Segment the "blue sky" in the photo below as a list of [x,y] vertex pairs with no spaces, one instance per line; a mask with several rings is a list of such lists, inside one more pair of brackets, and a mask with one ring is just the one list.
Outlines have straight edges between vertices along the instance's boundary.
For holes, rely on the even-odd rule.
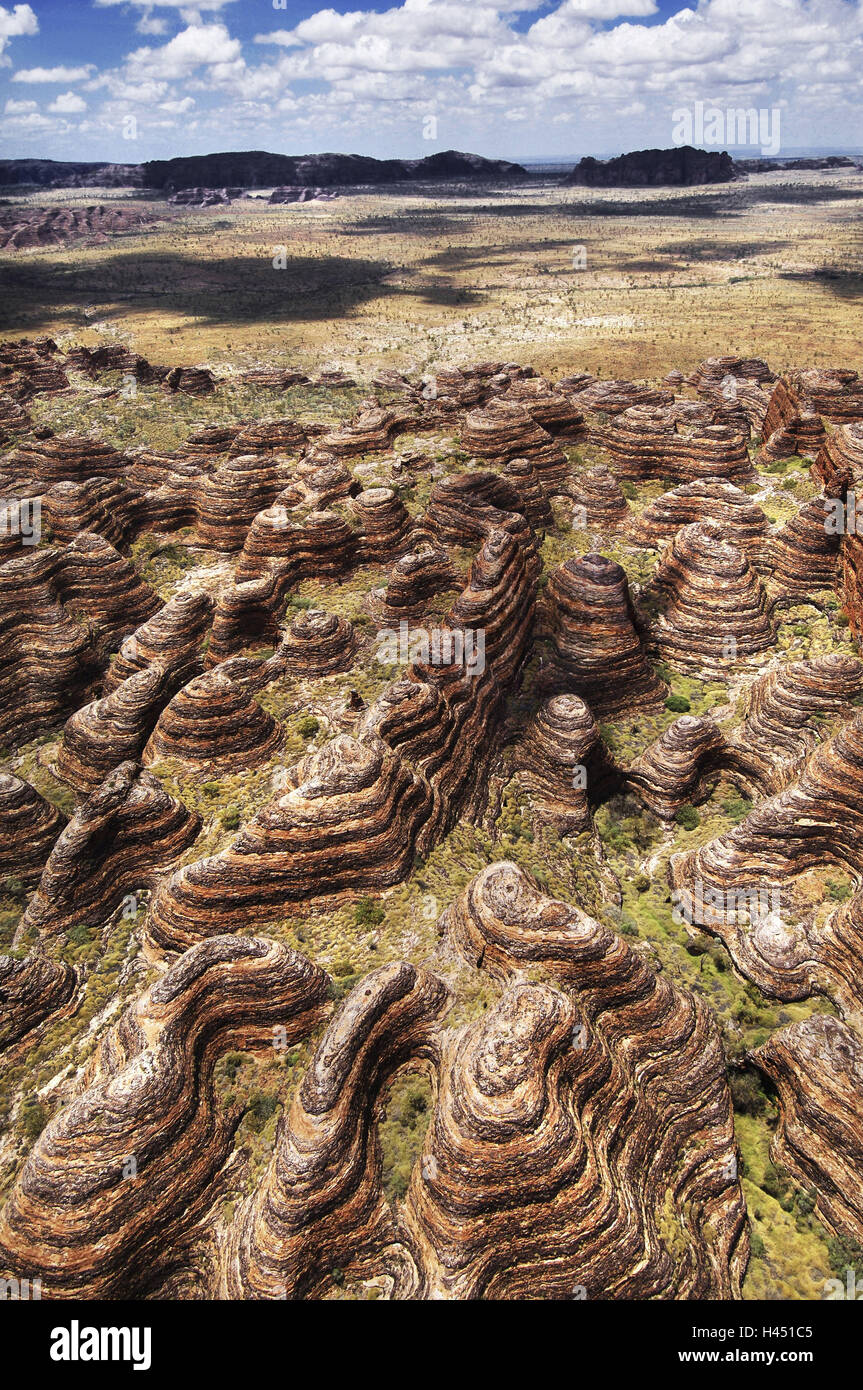
[[696,105],[780,111],[782,152],[808,147],[863,148],[863,0],[705,0],[689,5],[643,0],[408,0],[390,5],[314,5],[301,0],[34,0],[26,4],[0,4],[0,154],[129,161],[230,148],[262,148],[290,153],[339,150],[386,156],[417,156],[452,147],[494,156],[568,158],[671,143],[677,113]]

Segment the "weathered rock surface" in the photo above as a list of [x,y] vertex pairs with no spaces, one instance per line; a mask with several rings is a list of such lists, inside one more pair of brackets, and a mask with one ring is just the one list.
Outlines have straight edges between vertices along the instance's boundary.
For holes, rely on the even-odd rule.
[[723,528],[714,520],[683,526],[665,550],[650,587],[660,602],[660,613],[654,629],[656,643],[663,658],[686,670],[705,671],[720,679],[727,679],[729,671],[739,659],[765,650],[774,644],[775,637],[766,590],[743,552],[725,539]]
[[39,877],[53,845],[60,834],[66,822],[66,817],[60,810],[45,799],[25,780],[9,773],[0,773],[0,879],[9,876],[28,882]]
[[616,562],[593,553],[567,561],[551,574],[547,589],[547,624],[556,667],[564,686],[585,700],[595,715],[604,717],[620,711],[656,705],[664,697],[665,688],[651,668],[637,630],[625,572]]
[[104,923],[127,895],[150,885],[153,869],[171,864],[194,840],[200,827],[200,818],[167,794],[155,777],[131,761],[118,765],[102,785],[84,802],[58,838],[47,861],[38,888],[19,924],[19,936],[31,930],[50,937],[77,925],[92,926]]
[[239,1113],[220,1110],[212,1080],[218,1056],[233,1047],[271,1040],[275,1023],[290,1043],[302,1040],[326,1012],[328,976],[310,961],[273,940],[218,937],[188,952],[134,1002],[102,1042],[83,1094],[64,1109],[42,1133],[0,1215],[0,1268],[11,1271],[39,1268],[45,1293],[58,1298],[105,1298],[117,1293],[144,1295],[178,1238],[210,1205],[209,1189],[229,1153]]

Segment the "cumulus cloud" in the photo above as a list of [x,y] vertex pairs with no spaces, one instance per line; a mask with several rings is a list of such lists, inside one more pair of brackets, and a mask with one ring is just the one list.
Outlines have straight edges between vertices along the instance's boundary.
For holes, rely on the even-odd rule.
[[241,42],[231,37],[224,23],[189,25],[162,47],[142,47],[128,55],[126,66],[131,76],[171,80],[183,79],[203,65],[243,64]]
[[[16,4],[11,10],[0,4],[0,56],[4,53],[10,39],[21,36],[32,36],[38,34],[39,26],[36,14],[29,4]],[[0,59],[4,65],[8,65],[9,59]]]
[[191,9],[197,12],[206,12],[211,13],[221,11],[237,0],[194,0],[194,4],[190,6],[187,0],[92,0],[97,8],[106,8],[132,5],[132,7],[149,12],[158,8],[180,11],[187,11]]
[[[33,69],[15,75],[14,81],[84,82],[84,92],[102,93],[103,106],[92,119],[115,122],[122,109],[134,106],[145,124],[174,118],[185,134],[195,127],[225,145],[259,139],[261,122],[278,110],[278,148],[296,140],[306,146],[363,148],[414,152],[427,113],[436,113],[441,142],[488,153],[512,154],[518,145],[537,154],[548,144],[577,140],[579,152],[621,149],[624,143],[671,143],[673,109],[699,100],[720,106],[783,105],[783,135],[801,145],[837,140],[850,147],[863,138],[863,0],[682,0],[676,12],[660,14],[657,0],[388,0],[358,0],[345,14],[324,6],[293,25],[267,1],[247,11],[275,17],[245,47],[231,34],[232,0],[92,0],[101,7],[124,7],[131,27],[158,41],[135,47],[118,67],[88,77],[88,69]],[[7,20],[30,7],[0,8]]]
[[56,114],[77,114],[87,110],[87,103],[78,95],[71,90],[58,96],[48,107],[49,112]]
[[18,100],[10,98],[6,100],[4,110],[5,115],[19,115],[38,110],[38,105],[35,101],[29,100]]
[[90,64],[76,67],[59,66],[51,68],[40,67],[18,70],[12,76],[11,81],[21,83],[41,84],[62,83],[81,81],[89,77],[90,73],[94,71],[94,66]]
[[159,109],[171,114],[179,115],[184,114],[192,110],[195,106],[195,99],[189,96],[182,99],[172,100],[159,103]]

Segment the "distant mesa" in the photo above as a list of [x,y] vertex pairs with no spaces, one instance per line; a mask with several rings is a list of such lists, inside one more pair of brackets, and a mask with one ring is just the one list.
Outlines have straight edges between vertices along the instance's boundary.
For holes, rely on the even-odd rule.
[[141,186],[141,166],[136,164],[113,164],[102,161],[90,162],[56,161],[47,158],[0,159],[0,185],[31,185],[47,187],[116,187]]
[[391,184],[410,180],[505,179],[527,177],[523,166],[502,160],[489,160],[477,155],[448,151],[415,160],[381,160],[366,156],[326,153],[307,156],[291,156],[258,151],[244,151],[185,157],[149,162],[141,166],[144,187],[172,191],[192,187],[220,188],[235,185],[247,188],[322,188],[368,184]]
[[735,167],[740,171],[746,173],[757,173],[800,170],[826,171],[861,168],[859,162],[845,156],[835,156],[788,159],[780,161],[758,158],[735,160]]
[[667,149],[649,149],[627,153],[606,161],[601,161],[591,156],[583,157],[573,171],[563,181],[564,186],[610,187],[697,186],[734,181],[736,176],[735,165],[728,152],[708,152],[686,145]]

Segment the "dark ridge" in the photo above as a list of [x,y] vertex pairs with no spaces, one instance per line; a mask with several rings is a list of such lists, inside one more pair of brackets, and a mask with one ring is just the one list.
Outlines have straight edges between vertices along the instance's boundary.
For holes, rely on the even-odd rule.
[[693,186],[729,182],[737,176],[734,163],[728,152],[707,152],[688,145],[669,149],[653,149],[631,152],[606,161],[601,161],[587,155],[563,181],[564,186],[614,187]]

